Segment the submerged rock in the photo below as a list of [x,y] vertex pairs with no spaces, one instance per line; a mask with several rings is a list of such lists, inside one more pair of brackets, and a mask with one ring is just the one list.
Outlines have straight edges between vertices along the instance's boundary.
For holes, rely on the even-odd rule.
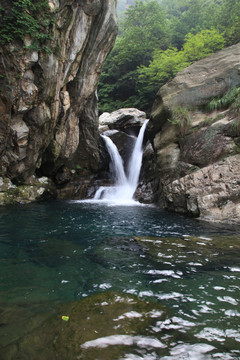
[[203,236],[194,236],[186,235],[181,237],[135,237],[135,239],[141,247],[144,253],[151,257],[153,265],[155,265],[156,271],[150,271],[149,274],[152,278],[156,277],[162,279],[169,276],[177,279],[178,278],[205,271],[217,271],[229,267],[229,271],[231,271],[231,267],[239,263],[240,245],[240,240],[238,235]]
[[75,301],[58,307],[50,317],[42,323],[39,327],[32,331],[17,342],[10,345],[1,350],[4,351],[4,360],[29,358],[38,360],[43,359],[48,360],[56,359],[69,360],[76,359],[95,360],[97,351],[97,358],[102,360],[119,358],[123,353],[124,349],[134,346],[146,346],[159,349],[167,347],[164,343],[154,338],[144,336],[145,330],[148,326],[166,318],[167,314],[165,309],[160,304],[143,301],[134,296],[107,292],[105,293],[97,294],[79,301]]

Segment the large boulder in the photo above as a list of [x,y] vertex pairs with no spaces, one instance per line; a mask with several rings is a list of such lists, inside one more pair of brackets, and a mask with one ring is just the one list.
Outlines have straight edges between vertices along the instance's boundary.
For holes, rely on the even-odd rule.
[[177,74],[175,78],[162,87],[160,88],[153,106],[151,116],[151,120],[148,127],[153,136],[159,131],[170,116],[174,108],[178,106],[193,107],[198,107],[208,103],[212,98],[224,95],[229,89],[240,85],[240,43],[213,54],[206,58],[194,63]]
[[240,213],[239,209],[240,199],[238,176],[239,166],[240,122],[239,109],[214,110],[210,112],[203,107],[215,97],[222,97],[229,89],[240,86],[240,43],[221,51],[193,64],[179,73],[175,78],[160,89],[155,102],[149,123],[148,132],[156,155],[156,167],[155,176],[158,181],[158,201],[167,209],[214,221],[223,221],[240,223]]
[[240,217],[240,180],[239,176],[240,170],[240,154],[232,156],[201,169],[174,181],[164,187],[164,193],[168,209],[174,210],[182,213],[186,213],[186,208],[188,214],[194,216],[200,216],[207,220],[234,223],[239,223]]
[[129,134],[137,135],[139,131],[139,130],[145,121],[146,119],[146,113],[135,108],[122,108],[124,109],[119,109],[111,113],[106,113],[108,112],[103,113],[99,118],[100,131],[102,126],[104,126],[104,131],[107,129],[106,126],[110,129],[116,129],[125,132]]

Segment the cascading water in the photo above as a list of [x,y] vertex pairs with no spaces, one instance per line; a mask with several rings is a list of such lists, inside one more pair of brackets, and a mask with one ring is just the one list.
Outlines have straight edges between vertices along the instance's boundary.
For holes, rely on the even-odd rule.
[[111,139],[106,136],[103,136],[111,159],[114,175],[115,185],[110,187],[100,187],[97,191],[94,197],[94,200],[100,200],[112,202],[122,204],[130,204],[135,203],[133,196],[137,187],[142,163],[143,147],[143,143],[144,135],[148,121],[146,121],[141,128],[133,150],[133,152],[129,162],[128,171],[128,175],[125,174],[122,159],[115,144],[113,143]]

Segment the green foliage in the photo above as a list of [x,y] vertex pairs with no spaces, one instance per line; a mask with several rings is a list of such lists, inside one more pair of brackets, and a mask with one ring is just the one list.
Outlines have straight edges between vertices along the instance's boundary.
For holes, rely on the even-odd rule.
[[162,50],[156,50],[153,54],[153,59],[148,66],[143,66],[139,67],[138,72],[139,76],[139,80],[142,85],[150,90],[156,90],[170,79],[171,79],[181,70],[191,64],[187,60],[184,53],[177,50],[177,48],[170,48],[164,51]]
[[235,150],[233,151],[237,154],[240,154],[240,146],[239,145],[235,145],[233,149]]
[[238,0],[222,0],[222,5],[219,10],[217,20],[217,25],[219,29],[223,32],[225,37],[227,46],[238,43],[240,40],[240,1]]
[[155,51],[153,55],[153,59],[148,66],[142,66],[138,68],[139,80],[144,86],[149,88],[150,90],[158,88],[171,79],[181,70],[190,65],[193,61],[201,59],[224,47],[224,38],[215,28],[210,30],[204,30],[195,35],[191,34],[191,33],[186,36],[186,41],[181,52],[176,48],[170,48],[164,51]]
[[200,0],[163,0],[162,5],[166,11],[170,24],[170,37],[171,45],[178,48],[180,50],[185,42],[185,38],[188,33],[196,34],[202,30],[209,29],[216,24],[215,18],[217,13],[220,6],[220,1],[210,0],[206,1]]
[[157,0],[152,0],[144,2],[137,1],[135,5],[128,8],[124,19],[121,25],[121,33],[117,39],[115,46],[112,52],[109,56],[105,64],[100,80],[98,93],[100,101],[99,106],[100,112],[116,110],[117,106],[123,107],[130,106],[142,107],[143,102],[148,103],[148,99],[139,97],[138,90],[138,74],[137,67],[143,64],[147,65],[151,59],[154,48],[162,49],[166,47],[167,31],[167,25],[165,16]]
[[[201,59],[227,46],[240,42],[240,0],[162,0],[158,2],[154,0],[143,0],[128,8],[120,22],[120,32],[114,48],[107,60],[100,80],[99,91],[99,111],[112,111],[119,107],[133,106],[149,112],[157,92],[161,86],[171,79],[181,70],[188,66],[193,62]],[[122,0],[122,5],[126,7],[126,1]]]
[[203,30],[195,35],[191,34],[191,33],[186,36],[186,41],[183,47],[183,51],[185,54],[187,59],[192,62],[203,58],[215,52],[224,48],[225,42],[223,35],[219,33],[219,31],[213,28],[210,30]]
[[43,50],[48,52],[51,50],[46,45],[47,40],[51,39],[49,28],[53,21],[53,14],[50,13],[48,2],[47,0],[16,0],[5,6],[0,6],[0,45],[2,45],[16,40],[19,41],[24,41],[27,35],[32,39],[32,43],[29,49],[34,50]]
[[189,112],[185,107],[179,106],[175,108],[174,107],[172,114],[172,118],[167,120],[172,124],[175,125],[177,125],[181,136],[184,136],[190,128],[192,123],[191,118]]
[[220,98],[219,97],[217,98],[212,99],[207,106],[207,110],[211,111],[216,110],[229,108],[231,104],[232,109],[237,110],[239,111],[240,99],[240,87],[235,87],[231,89],[225,94],[225,95]]

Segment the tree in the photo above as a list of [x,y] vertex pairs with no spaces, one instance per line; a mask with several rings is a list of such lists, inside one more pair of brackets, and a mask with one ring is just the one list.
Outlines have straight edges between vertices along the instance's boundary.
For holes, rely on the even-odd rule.
[[186,40],[181,51],[176,48],[170,48],[164,51],[154,51],[153,59],[148,66],[142,66],[138,68],[139,80],[142,84],[142,88],[147,88],[150,92],[156,91],[164,84],[171,79],[181,70],[188,66],[194,61],[199,60],[224,47],[225,43],[224,37],[216,29],[204,30],[195,35],[190,33],[186,36]]
[[220,7],[221,0],[210,0],[206,1],[200,0],[163,0],[162,5],[166,9],[168,18],[170,23],[170,38],[171,46],[177,47],[180,50],[182,47],[185,40],[186,35],[191,32],[191,33],[196,34],[202,30],[206,29],[210,29],[216,23],[215,19]]
[[141,101],[138,97],[137,88],[138,75],[137,68],[140,64],[148,65],[152,57],[152,53],[156,48],[161,49],[166,48],[167,40],[167,26],[165,14],[157,0],[152,0],[147,2],[137,1],[135,5],[128,8],[124,19],[121,26],[121,33],[117,40],[113,50],[106,62],[99,83],[99,107],[100,111],[111,111],[116,109],[111,107],[114,101],[120,102],[122,107],[131,106],[138,106]]
[[226,45],[229,46],[238,43],[240,40],[240,1],[238,0],[222,0],[223,2],[221,7],[218,12],[218,15],[216,21],[216,25],[220,31],[224,33],[224,36],[226,40]]
[[135,106],[146,111],[150,110],[156,93],[163,84],[174,77],[178,72],[195,61],[203,58],[227,45],[231,45],[240,41],[240,0],[163,0],[159,3],[155,0],[143,2],[138,2],[127,10],[126,15],[121,22],[120,35],[112,52],[107,61],[101,78],[99,87],[100,111],[112,111],[118,107]]
[[183,47],[183,51],[188,61],[191,62],[204,58],[212,53],[224,48],[225,42],[223,35],[219,33],[219,31],[213,28],[210,30],[204,30],[195,35],[189,33],[186,37],[186,41]]
[[184,53],[176,48],[170,48],[164,51],[162,50],[156,50],[153,55],[153,59],[148,66],[140,66],[138,69],[139,78],[139,82],[143,85],[140,87],[145,89],[144,91],[154,92],[154,96],[159,88],[169,80],[173,78],[178,72],[189,65],[190,65]]

